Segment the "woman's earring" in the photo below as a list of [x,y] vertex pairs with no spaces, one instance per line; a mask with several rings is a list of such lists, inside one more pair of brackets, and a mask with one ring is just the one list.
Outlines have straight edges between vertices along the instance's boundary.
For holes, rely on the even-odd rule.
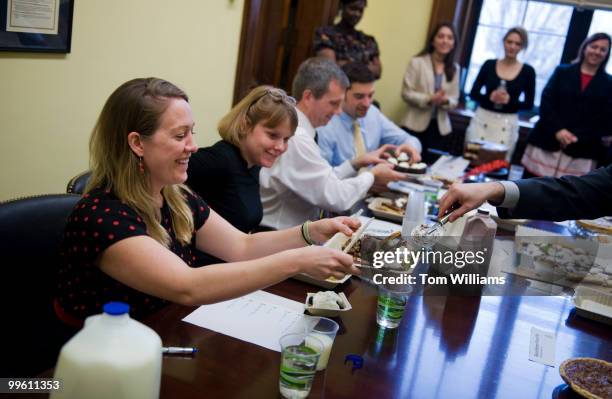
[[139,157],[138,166],[139,166],[139,170],[141,174],[144,174],[144,165],[143,158],[141,157]]

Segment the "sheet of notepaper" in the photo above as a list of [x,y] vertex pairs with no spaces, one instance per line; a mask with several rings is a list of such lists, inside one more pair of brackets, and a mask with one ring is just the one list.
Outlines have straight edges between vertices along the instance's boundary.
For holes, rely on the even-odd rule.
[[282,335],[294,332],[303,332],[307,326],[309,317],[303,314],[304,310],[304,304],[262,291],[256,292],[234,299],[210,305],[201,306],[182,320],[184,321],[244,341],[252,343],[272,350],[280,352],[279,340]]

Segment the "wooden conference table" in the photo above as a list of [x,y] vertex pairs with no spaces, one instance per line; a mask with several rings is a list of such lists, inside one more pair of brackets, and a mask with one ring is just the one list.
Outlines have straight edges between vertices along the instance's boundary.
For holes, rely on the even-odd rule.
[[[574,393],[564,386],[558,372],[558,364],[566,358],[583,356],[612,360],[612,345],[609,326],[575,316],[569,297],[539,296],[485,296],[479,297],[411,296],[402,323],[397,330],[379,329],[375,321],[376,307],[376,290],[370,285],[355,277],[339,287],[348,297],[354,309],[336,319],[340,326],[326,372],[318,372],[309,397],[314,398],[561,398],[575,397]],[[196,346],[200,352],[193,358],[163,358],[161,398],[273,398],[278,397],[279,353],[180,321],[195,308],[172,305],[147,320],[147,324],[158,332],[166,346]],[[531,327],[556,332],[556,367],[550,367],[527,360]],[[267,289],[272,293],[302,302],[308,291],[317,291],[316,287],[294,280],[288,280]],[[358,354],[364,358],[363,368],[353,371],[351,363],[343,364],[347,354]]]
[[[317,373],[309,398],[570,398],[578,397],[562,382],[557,367],[563,360],[573,357],[594,357],[612,361],[612,343],[609,326],[577,316],[569,296],[543,296],[515,295],[523,289],[529,290],[531,281],[511,275],[514,295],[482,296],[453,296],[411,295],[401,324],[396,330],[381,329],[376,323],[377,292],[374,286],[354,276],[335,290],[344,292],[353,308],[336,319],[340,326],[326,370]],[[197,347],[199,351],[194,357],[163,357],[161,391],[160,398],[278,398],[280,353],[187,323],[181,319],[197,308],[177,305],[170,305],[144,321],[160,335],[165,346]],[[554,332],[556,336],[556,362],[554,368],[528,360],[531,327]],[[320,288],[290,278],[265,290],[299,302],[304,302],[307,292],[317,292]],[[351,362],[343,363],[348,354],[361,355],[364,367],[353,371]],[[495,241],[512,240],[510,236],[498,236]],[[495,275],[500,271],[491,269]]]

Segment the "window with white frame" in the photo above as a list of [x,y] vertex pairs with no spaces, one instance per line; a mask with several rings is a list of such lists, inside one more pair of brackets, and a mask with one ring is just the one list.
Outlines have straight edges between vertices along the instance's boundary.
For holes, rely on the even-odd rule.
[[[590,35],[599,32],[603,32],[607,33],[612,36],[612,11],[595,10],[593,16],[588,35]],[[612,74],[612,62],[608,61],[606,68],[607,73]]]
[[[464,83],[463,91],[468,94],[482,65],[488,59],[503,57],[503,36],[512,26],[523,26],[529,33],[529,47],[519,54],[519,60],[533,66],[536,72],[536,83],[535,106],[539,106],[542,89],[560,62],[568,62],[575,57],[578,45],[586,36],[596,32],[605,32],[612,35],[612,11],[598,10],[579,10],[572,6],[532,0],[483,0]],[[562,60],[564,52],[569,54],[568,47],[574,50],[570,59]],[[583,32],[585,24],[589,24],[589,30]],[[608,73],[612,68],[610,62],[607,68]]]

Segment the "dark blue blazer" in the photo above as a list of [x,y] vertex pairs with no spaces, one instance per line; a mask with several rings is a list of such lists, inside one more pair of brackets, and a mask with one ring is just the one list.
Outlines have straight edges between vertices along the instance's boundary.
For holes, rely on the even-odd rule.
[[520,197],[516,207],[510,209],[502,208],[496,208],[501,218],[522,218],[558,221],[580,219],[593,219],[604,216],[612,216],[612,164],[606,167],[597,169],[590,173],[581,177],[571,176],[564,176],[560,178],[547,177],[524,179],[516,181],[520,191]]
[[540,106],[540,119],[536,124],[528,139],[528,143],[548,151],[554,152],[561,149],[560,144],[555,138],[555,133],[564,128],[575,134],[579,138],[577,142],[566,147],[563,152],[572,157],[577,158],[598,159],[604,150],[601,141],[601,137],[612,135],[612,77],[601,70],[596,74],[583,92],[581,91],[580,74],[580,64],[575,64],[558,66],[543,91]]

